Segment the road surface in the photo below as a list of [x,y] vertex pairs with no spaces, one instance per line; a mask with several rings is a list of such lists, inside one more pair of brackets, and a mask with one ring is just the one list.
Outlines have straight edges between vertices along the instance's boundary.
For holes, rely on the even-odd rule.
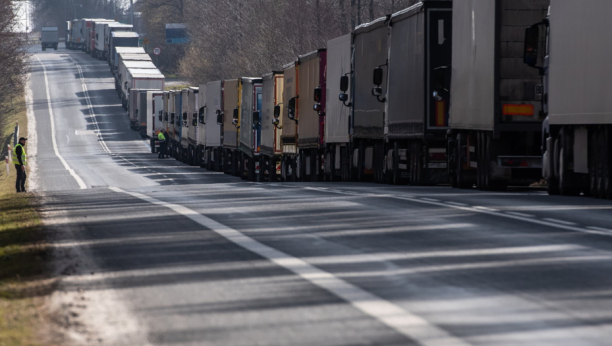
[[32,115],[36,120],[36,188],[46,224],[57,250],[57,273],[63,278],[51,305],[58,315],[68,344],[83,345],[600,345],[609,345],[612,333],[612,202],[587,198],[553,197],[540,190],[514,189],[501,193],[433,187],[391,186],[362,183],[252,183],[152,155],[145,141],[129,128],[128,118],[120,105],[107,64],[85,54],[62,49],[36,53],[31,62]]

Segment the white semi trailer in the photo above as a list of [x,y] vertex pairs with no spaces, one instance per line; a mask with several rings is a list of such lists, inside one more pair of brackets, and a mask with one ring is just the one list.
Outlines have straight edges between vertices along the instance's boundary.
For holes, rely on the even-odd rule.
[[[544,111],[547,117],[542,126],[543,176],[547,180],[549,194],[576,195],[582,193],[598,198],[612,198],[612,162],[611,158],[612,146],[612,84],[612,70],[608,61],[612,55],[612,22],[608,19],[612,10],[612,2],[608,0],[591,0],[584,7],[571,0],[551,0],[548,19],[535,24],[526,30],[524,55],[525,63],[540,70],[544,75]],[[544,51],[536,43],[542,39],[549,43]]]

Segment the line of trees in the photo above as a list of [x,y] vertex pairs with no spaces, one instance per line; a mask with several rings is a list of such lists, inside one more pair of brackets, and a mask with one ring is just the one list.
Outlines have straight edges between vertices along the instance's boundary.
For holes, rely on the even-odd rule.
[[[258,76],[273,70],[277,70],[300,55],[325,46],[327,40],[348,33],[356,26],[410,6],[419,0],[140,0],[139,7],[142,12],[144,27],[152,46],[161,46],[163,54],[160,60],[162,68],[178,70],[179,74],[193,84],[240,76]],[[185,45],[165,45],[165,23],[187,23],[192,43]]]
[[[25,34],[18,32],[20,27],[18,12],[20,5],[14,3],[10,0],[0,0],[0,103],[0,107],[7,104],[8,100],[21,94],[24,88],[27,76],[28,60],[27,43]],[[6,112],[6,109],[0,109],[0,116]]]

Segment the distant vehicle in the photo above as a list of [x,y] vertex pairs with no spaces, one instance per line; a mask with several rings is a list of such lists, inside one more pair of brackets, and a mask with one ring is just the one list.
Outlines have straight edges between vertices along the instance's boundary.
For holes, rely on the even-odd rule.
[[57,50],[59,40],[58,33],[58,28],[56,27],[42,27],[41,34],[41,40],[42,50],[45,51],[47,47],[48,48],[52,48],[55,50]]

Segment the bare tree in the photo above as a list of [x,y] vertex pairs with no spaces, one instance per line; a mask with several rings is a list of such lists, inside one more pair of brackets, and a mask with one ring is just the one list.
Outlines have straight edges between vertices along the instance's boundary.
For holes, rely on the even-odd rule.
[[[0,0],[0,60],[2,63],[0,65],[0,105],[5,103],[8,99],[19,95],[23,90],[27,76],[27,63],[29,55],[26,48],[27,44],[25,34],[16,31],[19,29],[18,6],[14,6],[12,1],[8,0]],[[5,111],[0,108],[0,116]]]

